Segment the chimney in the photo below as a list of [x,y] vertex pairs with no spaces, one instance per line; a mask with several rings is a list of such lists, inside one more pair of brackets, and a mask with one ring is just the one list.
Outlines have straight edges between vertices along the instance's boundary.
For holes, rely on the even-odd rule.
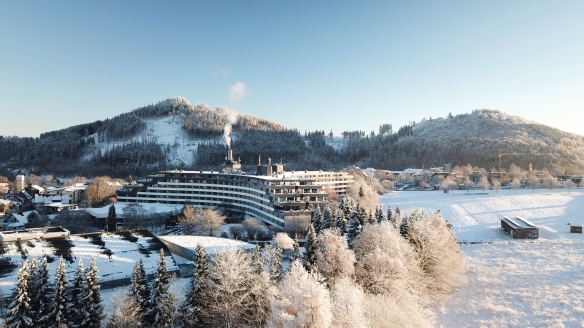
[[233,161],[232,150],[233,149],[228,149],[228,152],[227,161]]

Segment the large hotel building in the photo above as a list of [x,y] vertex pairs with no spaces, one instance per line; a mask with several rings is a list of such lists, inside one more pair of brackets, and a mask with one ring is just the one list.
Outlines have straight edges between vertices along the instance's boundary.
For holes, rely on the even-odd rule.
[[187,203],[199,208],[218,208],[231,212],[255,217],[267,224],[281,228],[307,224],[311,216],[310,210],[326,201],[327,191],[334,191],[340,196],[344,196],[347,187],[354,178],[346,172],[298,171],[286,172],[282,164],[272,164],[268,158],[268,165],[258,164],[255,174],[241,172],[241,164],[233,159],[230,149],[227,158],[219,171],[193,171],[179,170],[163,171],[139,181],[137,185],[128,185],[123,189],[117,191],[117,202],[122,203],[160,203],[180,207]]

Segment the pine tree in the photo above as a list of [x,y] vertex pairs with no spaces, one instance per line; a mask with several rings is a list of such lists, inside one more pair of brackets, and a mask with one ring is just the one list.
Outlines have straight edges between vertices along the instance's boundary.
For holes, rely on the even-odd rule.
[[203,324],[201,315],[208,305],[207,300],[209,285],[209,268],[207,258],[207,254],[204,247],[198,244],[193,261],[194,263],[193,276],[185,296],[184,302],[182,306],[182,319],[181,319],[183,327],[196,327]]
[[303,258],[303,264],[305,268],[309,273],[314,271],[317,259],[318,242],[316,233],[313,225],[311,225],[309,229],[306,241],[305,250]]
[[11,328],[34,327],[35,323],[31,315],[30,306],[30,299],[29,295],[30,289],[29,283],[31,282],[30,271],[29,265],[26,259],[18,273],[18,280],[15,292],[15,296],[13,301],[9,306],[9,311],[5,318],[3,328]]
[[33,260],[33,264],[31,268],[30,299],[31,297],[30,307],[34,313],[33,318],[38,328],[46,327],[50,327],[49,316],[53,311],[54,290],[53,286],[49,281],[49,273],[48,269],[47,258],[45,257],[39,262],[35,259]]
[[402,236],[407,237],[409,225],[410,223],[410,218],[406,216],[401,222],[400,226],[399,227],[399,231]]
[[353,241],[357,238],[360,233],[362,229],[362,226],[358,218],[357,212],[352,212],[350,220],[349,218],[348,224],[346,230],[345,236],[348,244],[351,245]]
[[77,328],[81,326],[83,322],[90,314],[86,312],[85,301],[85,273],[83,267],[83,262],[80,258],[73,282],[72,286],[69,293],[69,302],[68,315],[67,313],[69,327]]
[[293,242],[293,251],[290,258],[290,261],[293,262],[297,260],[297,261],[301,261],[301,256],[299,246],[297,239],[294,239]]
[[370,210],[369,210],[367,218],[367,224],[372,224],[376,223],[376,218],[374,216],[372,211]]
[[90,264],[86,271],[84,289],[84,305],[86,308],[86,312],[89,314],[82,323],[81,326],[85,328],[97,328],[101,327],[101,322],[104,317],[104,305],[103,307],[99,283],[98,271],[94,257],[91,257]]
[[344,210],[339,210],[337,213],[337,217],[335,221],[335,227],[339,233],[340,235],[344,235],[347,231],[347,221]]
[[108,216],[106,220],[106,231],[111,232],[116,231],[117,229],[117,217],[115,207],[113,203],[109,208],[108,212]]
[[153,291],[152,295],[153,311],[152,316],[153,322],[153,326],[162,328],[167,327],[171,327],[172,323],[172,301],[168,290],[170,282],[170,278],[167,271],[163,248],[161,249],[159,263],[152,290]]
[[385,215],[381,206],[376,209],[376,219],[377,223],[380,223],[386,220],[386,219]]
[[387,220],[390,222],[396,227],[395,223],[395,219],[392,210],[391,205],[388,205],[387,216]]
[[319,233],[322,222],[322,218],[323,218],[320,206],[319,206],[312,212],[311,224],[314,228],[316,233],[318,234],[318,231]]
[[274,282],[278,283],[282,278],[283,277],[282,266],[282,249],[277,245],[276,244],[273,248],[273,252],[269,262],[270,277],[272,278]]
[[367,212],[364,206],[359,202],[358,202],[354,209],[354,210],[351,214],[350,218],[355,217],[358,219],[360,226],[364,226],[367,222],[368,217]]
[[331,213],[331,209],[327,206],[325,206],[322,213],[322,219],[321,224],[319,230],[320,233],[321,231],[332,227],[333,220],[330,218],[332,217]]
[[129,290],[129,297],[135,300],[135,301],[139,306],[139,314],[144,326],[146,326],[146,324],[149,320],[148,316],[152,311],[152,306],[150,294],[150,288],[147,279],[142,259],[135,264],[133,272],[131,279],[131,284]]
[[402,223],[402,217],[401,212],[399,207],[397,207],[395,212],[394,219],[394,225],[398,230],[401,225]]
[[165,223],[167,229],[174,227],[178,224],[178,218],[175,212],[173,211],[169,211],[166,216]]
[[56,273],[55,282],[55,289],[53,305],[53,311],[50,315],[48,320],[52,328],[60,328],[62,325],[67,326],[67,298],[68,284],[66,279],[67,275],[63,258],[61,255],[57,269]]

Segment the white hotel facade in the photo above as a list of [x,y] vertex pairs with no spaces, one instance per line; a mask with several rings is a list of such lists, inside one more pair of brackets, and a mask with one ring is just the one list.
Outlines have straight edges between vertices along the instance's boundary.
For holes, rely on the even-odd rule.
[[222,166],[221,171],[193,171],[179,170],[163,171],[139,181],[137,185],[128,185],[123,189],[117,191],[117,203],[160,203],[180,208],[187,203],[200,208],[219,208],[233,213],[237,213],[261,219],[266,224],[286,229],[290,225],[303,225],[310,221],[311,210],[326,201],[327,193],[323,188],[327,185],[339,195],[345,195],[347,186],[352,182],[352,176],[347,173],[315,171],[285,172],[282,164],[258,165],[256,174],[240,173],[240,163],[232,160],[231,150],[226,161]]

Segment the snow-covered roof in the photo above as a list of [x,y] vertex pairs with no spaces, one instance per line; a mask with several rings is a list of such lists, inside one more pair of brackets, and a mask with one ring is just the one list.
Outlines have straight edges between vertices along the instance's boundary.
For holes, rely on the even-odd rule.
[[[134,204],[139,204],[143,206],[143,208],[151,213],[167,213],[179,209],[176,207],[158,203],[131,203]],[[87,208],[86,211],[91,215],[97,218],[107,218],[109,210],[110,205],[99,208]],[[119,218],[124,218],[123,208],[129,204],[121,203],[112,204],[114,205],[116,212],[116,216]]]
[[517,217],[513,219],[511,219],[507,217],[502,217],[504,218],[500,219],[506,222],[511,226],[515,228],[536,228],[538,227],[529,221],[520,217]]
[[404,172],[407,172],[414,175],[417,174],[419,174],[423,172],[423,170],[421,169],[407,168],[409,169],[405,169]]
[[242,241],[230,239],[206,236],[176,236],[168,235],[166,236],[160,236],[159,239],[188,249],[195,250],[198,244],[204,247],[208,254],[213,254],[219,251],[228,250],[233,248],[242,249],[252,249],[256,246]]

